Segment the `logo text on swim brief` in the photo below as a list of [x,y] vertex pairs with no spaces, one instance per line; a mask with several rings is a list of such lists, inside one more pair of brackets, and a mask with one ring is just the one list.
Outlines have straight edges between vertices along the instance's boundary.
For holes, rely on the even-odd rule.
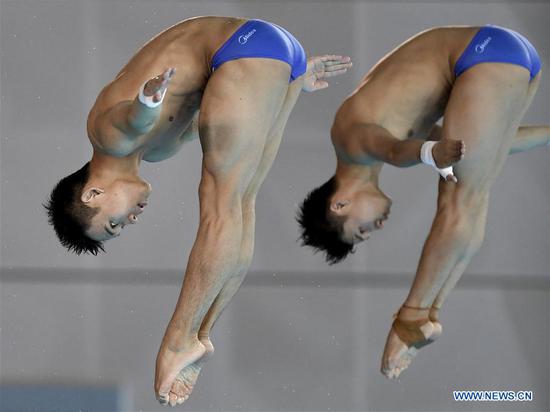
[[244,44],[247,43],[248,39],[256,32],[256,29],[253,29],[245,35],[243,35],[239,36],[238,40],[240,44]]
[[483,53],[486,47],[490,42],[492,39],[491,37],[487,37],[483,42],[479,43],[475,46],[475,51],[478,53]]

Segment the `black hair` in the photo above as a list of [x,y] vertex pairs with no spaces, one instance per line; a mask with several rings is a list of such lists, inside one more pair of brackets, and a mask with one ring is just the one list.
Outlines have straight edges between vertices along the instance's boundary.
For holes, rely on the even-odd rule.
[[88,180],[89,176],[89,161],[82,168],[68,176],[60,180],[52,191],[46,204],[43,204],[47,212],[49,222],[53,227],[58,238],[61,244],[69,250],[79,255],[83,253],[89,253],[96,256],[100,250],[104,251],[102,242],[92,239],[85,234],[85,231],[89,229],[92,218],[99,212],[99,208],[91,208],[81,201],[81,192]]
[[316,252],[320,251],[324,252],[326,261],[331,265],[339,262],[345,258],[349,253],[353,253],[353,245],[343,241],[341,238],[343,223],[344,219],[336,217],[329,217],[330,203],[330,198],[337,188],[335,177],[334,176],[319,187],[311,191],[306,197],[300,207],[296,219],[301,227],[301,234],[302,246],[311,246]]

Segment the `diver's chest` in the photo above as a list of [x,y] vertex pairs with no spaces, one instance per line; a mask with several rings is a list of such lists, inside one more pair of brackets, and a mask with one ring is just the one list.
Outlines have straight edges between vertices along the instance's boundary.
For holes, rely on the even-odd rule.
[[164,102],[162,111],[156,125],[149,134],[149,139],[151,144],[160,144],[179,139],[189,126],[195,114],[199,109],[202,96],[202,92],[197,92],[190,95],[175,98],[173,97]]
[[422,100],[412,101],[401,107],[394,107],[392,111],[385,116],[384,122],[385,126],[393,135],[401,140],[412,138],[426,139],[428,133],[435,123],[443,116],[447,99],[443,100],[432,100],[428,101]]

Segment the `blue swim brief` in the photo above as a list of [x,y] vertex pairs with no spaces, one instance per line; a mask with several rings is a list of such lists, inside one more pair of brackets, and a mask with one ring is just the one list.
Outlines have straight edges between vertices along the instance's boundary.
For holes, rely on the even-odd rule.
[[217,50],[212,59],[211,63],[211,67],[213,71],[227,61],[243,58],[268,58],[280,60],[289,64],[291,68],[289,83],[306,72],[307,62],[305,51],[299,42],[294,36],[284,29],[274,24],[260,20],[250,20],[245,23]]
[[479,30],[455,64],[454,72],[456,77],[474,65],[481,63],[506,63],[515,64],[524,67],[529,71],[532,80],[541,69],[541,60],[534,46],[522,35],[512,30],[492,25],[486,25]]

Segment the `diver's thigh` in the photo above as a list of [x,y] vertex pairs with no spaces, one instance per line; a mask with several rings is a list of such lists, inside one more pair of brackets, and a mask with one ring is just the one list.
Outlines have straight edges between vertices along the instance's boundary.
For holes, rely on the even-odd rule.
[[524,112],[527,101],[529,84],[529,71],[517,65],[489,63],[477,65],[460,75],[455,82],[444,116],[443,131],[444,138],[462,139],[466,144],[466,153],[464,159],[455,166],[455,172],[460,184],[468,184],[488,188],[501,169]]

